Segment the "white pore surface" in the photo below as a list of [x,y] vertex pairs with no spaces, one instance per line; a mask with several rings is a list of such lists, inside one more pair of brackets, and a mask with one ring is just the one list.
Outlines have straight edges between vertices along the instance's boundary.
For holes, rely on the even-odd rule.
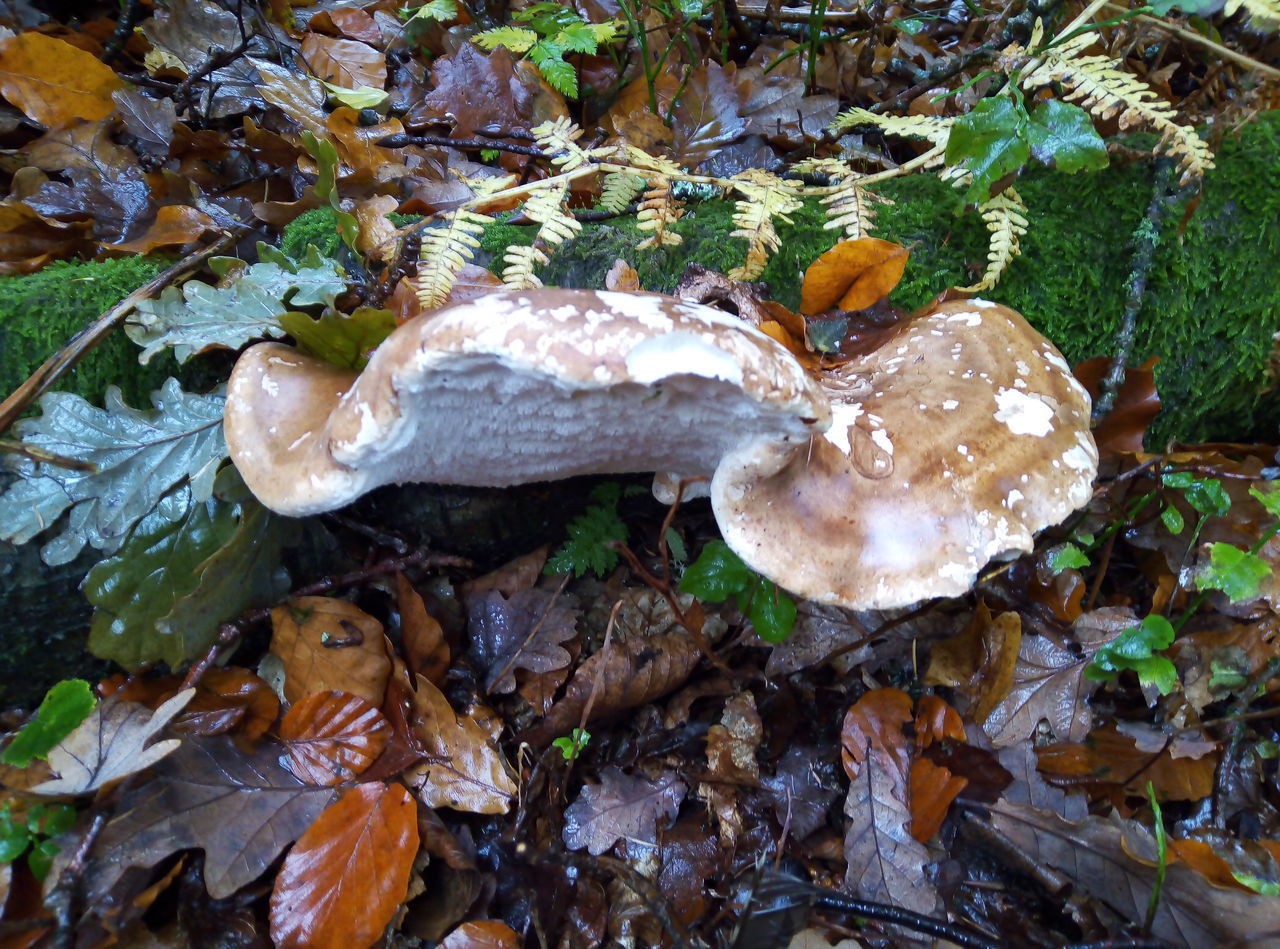
[[736,384],[704,376],[681,374],[647,386],[630,383],[608,387],[574,387],[514,368],[493,355],[456,356],[397,394],[400,419],[379,439],[332,445],[334,460],[362,474],[361,492],[383,484],[413,481],[498,487],[591,473],[618,473],[672,470],[687,476],[711,475],[721,457],[734,447],[768,434],[805,437],[810,433],[800,420],[746,398]]

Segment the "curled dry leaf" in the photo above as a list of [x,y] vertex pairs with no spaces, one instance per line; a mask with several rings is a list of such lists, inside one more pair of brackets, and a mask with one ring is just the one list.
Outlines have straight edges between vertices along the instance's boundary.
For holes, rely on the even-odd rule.
[[361,697],[347,693],[331,691],[311,695],[294,705],[284,717],[279,731],[286,750],[285,763],[298,778],[310,784],[330,786],[345,782],[362,773],[384,751],[391,734],[391,726],[379,710]]
[[190,701],[196,692],[193,688],[176,694],[153,711],[143,706],[111,698],[101,701],[76,729],[50,751],[47,757],[48,765],[60,776],[30,788],[31,793],[46,795],[79,795],[98,790],[129,775],[150,767],[178,748],[180,740],[170,739],[150,744],[152,740]]
[[888,241],[866,237],[841,242],[815,260],[806,271],[801,290],[801,312],[806,315],[820,314],[834,307],[844,311],[860,310],[870,306],[888,294],[901,279],[910,252],[906,248]]
[[406,896],[410,875],[419,844],[415,802],[404,786],[368,783],[349,790],[339,801],[327,808],[298,840],[279,871],[271,897],[271,937],[277,949],[365,949],[376,942]]
[[1087,700],[1099,684],[1084,678],[1084,670],[1098,650],[1138,622],[1131,610],[1108,606],[1083,615],[1072,625],[1072,632],[1080,648],[1079,652],[1061,646],[1044,636],[1024,636],[1021,641],[1012,689],[995,707],[982,725],[996,747],[1003,747],[1031,738],[1041,719],[1047,719],[1059,739],[1075,742],[1083,741],[1093,722]]
[[412,694],[415,735],[427,751],[427,759],[405,773],[405,778],[428,807],[449,807],[474,813],[491,814],[506,813],[518,788],[502,754],[484,726],[474,718],[457,715],[442,692],[422,676],[416,676],[416,691]]
[[518,949],[522,942],[518,935],[507,924],[494,920],[482,920],[463,923],[451,932],[440,944],[440,949]]
[[959,689],[972,705],[968,710],[973,720],[980,724],[985,722],[994,708],[1006,698],[1013,686],[1022,638],[1021,619],[1017,612],[1007,611],[993,617],[985,604],[980,602],[970,623],[963,632],[933,646],[924,680],[926,684],[946,686]]
[[442,684],[451,661],[451,653],[440,624],[427,610],[422,597],[402,573],[397,572],[397,600],[400,616],[402,645],[406,663],[411,673],[423,676],[437,685]]
[[688,788],[671,772],[663,772],[654,780],[628,775],[612,764],[600,772],[601,784],[585,784],[577,800],[565,809],[564,841],[569,850],[587,849],[594,857],[603,854],[622,838],[653,844],[657,842],[657,828],[660,820],[664,825],[674,818]]
[[116,109],[111,94],[125,85],[115,71],[88,52],[62,40],[37,32],[27,32],[0,40],[0,93],[37,123],[50,127],[65,125],[78,119],[97,120],[109,115]]
[[304,597],[294,599],[272,611],[273,634],[270,649],[283,663],[285,675],[284,696],[292,704],[310,694],[327,691],[342,691],[361,696],[375,706],[382,702],[391,665],[387,657],[382,624],[352,604],[342,600],[324,597]]
[[910,777],[910,827],[912,836],[921,843],[926,843],[938,832],[954,799],[969,783],[967,778],[955,775],[946,767],[935,763],[927,758],[918,758],[912,762]]

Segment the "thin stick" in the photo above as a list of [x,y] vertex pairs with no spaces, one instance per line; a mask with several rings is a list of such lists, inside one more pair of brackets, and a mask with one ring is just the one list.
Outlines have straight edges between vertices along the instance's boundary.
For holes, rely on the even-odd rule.
[[124,321],[125,317],[142,301],[151,297],[177,279],[196,269],[209,257],[230,246],[249,230],[249,225],[240,225],[211,245],[184,258],[155,277],[97,318],[77,334],[63,347],[52,355],[20,386],[0,404],[0,435],[8,430],[29,405],[43,394]]

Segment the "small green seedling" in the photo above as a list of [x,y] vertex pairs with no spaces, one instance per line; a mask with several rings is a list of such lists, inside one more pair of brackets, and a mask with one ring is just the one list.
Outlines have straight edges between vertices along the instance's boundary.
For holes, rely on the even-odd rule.
[[1144,618],[1140,624],[1124,631],[1113,641],[1100,649],[1085,670],[1085,677],[1094,681],[1115,681],[1121,671],[1130,670],[1136,672],[1143,686],[1154,686],[1163,695],[1171,693],[1178,683],[1177,670],[1169,659],[1155,653],[1168,647],[1174,641],[1175,631],[1171,623],[1162,616],[1154,614]]
[[13,862],[26,853],[29,868],[38,879],[44,880],[59,849],[50,839],[72,828],[77,814],[73,806],[64,804],[37,804],[30,808],[23,817],[15,818],[12,813],[11,804],[7,802],[0,809],[0,863]]
[[591,735],[584,728],[576,727],[569,736],[562,736],[551,743],[561,751],[566,761],[572,761],[578,758],[581,752],[590,741]]
[[583,514],[571,521],[567,528],[568,539],[557,549],[548,561],[544,572],[551,575],[572,572],[579,578],[588,572],[603,577],[617,566],[619,559],[618,553],[607,544],[627,541],[628,529],[618,513],[618,504],[624,493],[621,485],[616,482],[607,482],[596,487],[591,494],[592,503]]
[[746,613],[758,635],[769,642],[778,643],[786,639],[794,626],[797,612],[794,600],[772,582],[751,571],[723,540],[714,540],[705,545],[699,557],[687,570],[679,585],[680,590],[707,602],[720,602],[735,596],[738,607]]

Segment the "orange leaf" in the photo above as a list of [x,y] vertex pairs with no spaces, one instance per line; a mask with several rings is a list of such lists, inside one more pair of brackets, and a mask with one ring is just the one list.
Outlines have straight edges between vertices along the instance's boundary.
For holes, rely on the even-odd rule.
[[517,934],[507,925],[499,921],[485,920],[463,923],[451,932],[440,944],[440,949],[517,949],[521,943]]
[[1010,610],[993,617],[985,604],[980,602],[972,620],[964,631],[934,645],[924,679],[927,684],[943,685],[959,689],[972,704],[968,711],[976,723],[983,724],[1011,691],[1022,639],[1020,615]]
[[40,33],[28,32],[0,41],[0,93],[33,120],[50,128],[65,125],[79,118],[93,120],[105,118],[116,109],[110,94],[124,85],[114,71],[91,54],[69,43]]
[[365,699],[349,693],[330,691],[310,695],[289,710],[280,726],[280,736],[286,743],[287,758],[282,761],[296,777],[308,783],[320,786],[332,786],[350,779],[366,770],[385,748],[391,734],[391,726],[382,713]]
[[874,757],[878,767],[897,776],[900,783],[905,784],[909,770],[909,754],[903,725],[912,720],[912,702],[907,693],[895,688],[884,688],[869,691],[850,708],[843,722],[841,733],[842,747],[841,758],[846,772],[852,781],[856,779],[867,757]]
[[920,758],[912,762],[910,776],[911,835],[920,842],[925,843],[937,833],[953,800],[969,783],[967,778],[954,775],[950,770],[925,758]]
[[451,653],[440,624],[427,610],[422,598],[404,576],[397,572],[397,598],[401,621],[401,636],[405,660],[411,673],[420,675],[437,685],[442,685],[451,662]]
[[197,239],[215,226],[213,220],[203,212],[193,207],[180,205],[167,205],[159,209],[155,220],[144,233],[133,240],[117,244],[106,244],[109,249],[141,254],[149,253],[158,247],[188,244]]
[[962,719],[955,709],[939,697],[931,695],[922,697],[917,706],[914,725],[917,749],[929,748],[935,742],[941,742],[947,739],[958,742],[966,742],[966,737]]
[[301,53],[315,75],[323,80],[348,89],[356,89],[362,86],[382,89],[386,83],[387,73],[385,56],[365,43],[354,40],[338,39],[312,33],[304,38],[301,45]]
[[364,949],[376,942],[407,894],[410,875],[419,844],[415,803],[404,786],[369,783],[353,788],[337,802],[325,809],[296,843],[278,874],[270,901],[270,934],[276,949]]
[[282,660],[285,670],[284,696],[292,704],[312,693],[333,690],[359,695],[375,705],[381,704],[391,666],[386,654],[382,624],[347,601],[323,597],[300,597],[272,610],[273,635],[270,650]]
[[801,312],[807,316],[825,312],[835,306],[844,311],[863,310],[887,295],[901,279],[909,254],[907,249],[894,243],[874,238],[861,238],[841,242],[815,260],[806,271],[802,286]]

